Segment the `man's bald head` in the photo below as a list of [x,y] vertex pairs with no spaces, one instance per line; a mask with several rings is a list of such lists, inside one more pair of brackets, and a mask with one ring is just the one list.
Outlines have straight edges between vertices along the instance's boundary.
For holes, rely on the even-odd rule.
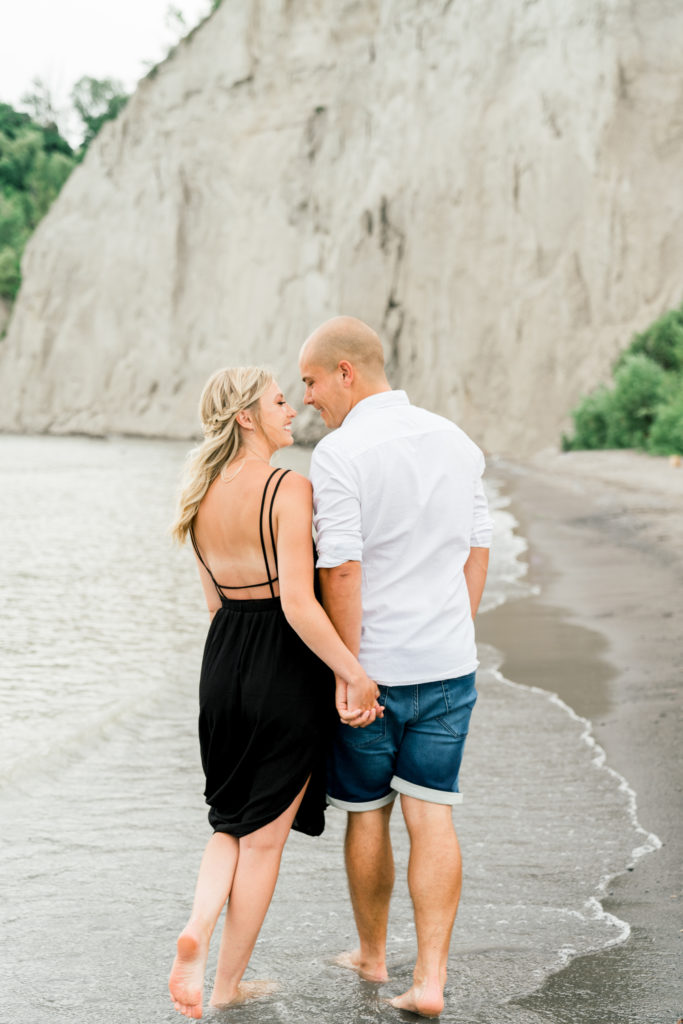
[[359,402],[369,397],[392,389],[385,376],[383,350],[379,337],[367,324],[353,317],[341,316],[327,321],[311,334],[302,347],[299,360],[301,373],[305,386],[304,404],[315,407],[327,427],[336,428],[341,424],[350,410]]
[[315,330],[304,343],[301,352],[301,360],[318,365],[329,371],[335,369],[342,360],[349,361],[367,380],[384,380],[384,354],[381,342],[376,332],[361,320],[348,316],[338,316],[327,321]]

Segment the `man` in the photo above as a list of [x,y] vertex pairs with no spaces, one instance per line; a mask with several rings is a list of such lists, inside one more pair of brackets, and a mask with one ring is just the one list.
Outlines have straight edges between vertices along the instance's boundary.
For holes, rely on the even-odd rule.
[[315,448],[311,469],[323,604],[341,636],[379,686],[383,716],[368,711],[353,719],[342,681],[337,682],[337,704],[341,719],[330,763],[328,794],[330,803],[348,811],[345,856],[352,904],[360,941],[359,950],[340,959],[367,980],[386,982],[386,933],[394,870],[388,820],[398,793],[410,840],[408,880],[414,911],[418,950],[411,989],[390,1001],[396,1007],[432,1017],[442,1012],[449,945],[461,889],[461,858],[450,809],[459,802],[458,773],[471,711],[476,699],[474,674],[477,664],[473,622],[486,579],[491,523],[482,484],[483,454],[452,422],[411,405],[404,391],[392,391],[385,375],[382,345],[374,331],[356,318],[338,317],[325,323],[306,340],[299,359],[306,404],[313,405],[332,431]]

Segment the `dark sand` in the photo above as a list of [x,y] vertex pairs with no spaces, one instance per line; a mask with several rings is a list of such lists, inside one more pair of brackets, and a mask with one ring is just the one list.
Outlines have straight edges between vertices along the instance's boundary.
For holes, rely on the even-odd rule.
[[544,454],[527,463],[495,462],[494,471],[505,483],[522,536],[528,539],[529,581],[541,588],[538,596],[509,602],[478,619],[478,639],[494,644],[504,654],[503,673],[512,680],[554,691],[579,714],[592,720],[595,739],[606,751],[608,765],[624,776],[636,794],[639,824],[659,837],[663,845],[613,881],[604,908],[632,925],[630,939],[617,947],[576,959],[521,1004],[554,1024],[674,1024],[683,1014],[683,791],[681,694],[683,689],[683,468],[630,452]]

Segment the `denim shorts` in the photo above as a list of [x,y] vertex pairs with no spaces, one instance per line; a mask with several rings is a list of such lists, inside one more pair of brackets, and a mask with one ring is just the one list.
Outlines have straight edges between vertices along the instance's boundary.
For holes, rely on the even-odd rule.
[[334,806],[351,811],[371,810],[388,804],[400,793],[430,802],[453,805],[463,801],[458,786],[458,777],[472,710],[476,701],[475,672],[458,678],[412,685],[380,686],[379,703],[385,707],[384,716],[362,730],[339,723],[328,761],[328,802]]

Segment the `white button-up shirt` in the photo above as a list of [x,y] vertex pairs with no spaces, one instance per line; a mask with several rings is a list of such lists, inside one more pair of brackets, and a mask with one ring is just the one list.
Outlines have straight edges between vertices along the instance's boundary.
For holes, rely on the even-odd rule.
[[396,685],[433,681],[468,674],[478,666],[470,604],[463,569],[472,547],[489,547],[492,527],[482,483],[485,460],[481,451],[460,428],[447,419],[410,404],[405,391],[389,391],[367,397],[352,408],[339,428],[324,437],[314,449],[310,470],[314,493],[314,525],[317,533],[318,567],[333,567],[352,560],[361,561],[363,618],[359,660],[369,675],[379,682]]

